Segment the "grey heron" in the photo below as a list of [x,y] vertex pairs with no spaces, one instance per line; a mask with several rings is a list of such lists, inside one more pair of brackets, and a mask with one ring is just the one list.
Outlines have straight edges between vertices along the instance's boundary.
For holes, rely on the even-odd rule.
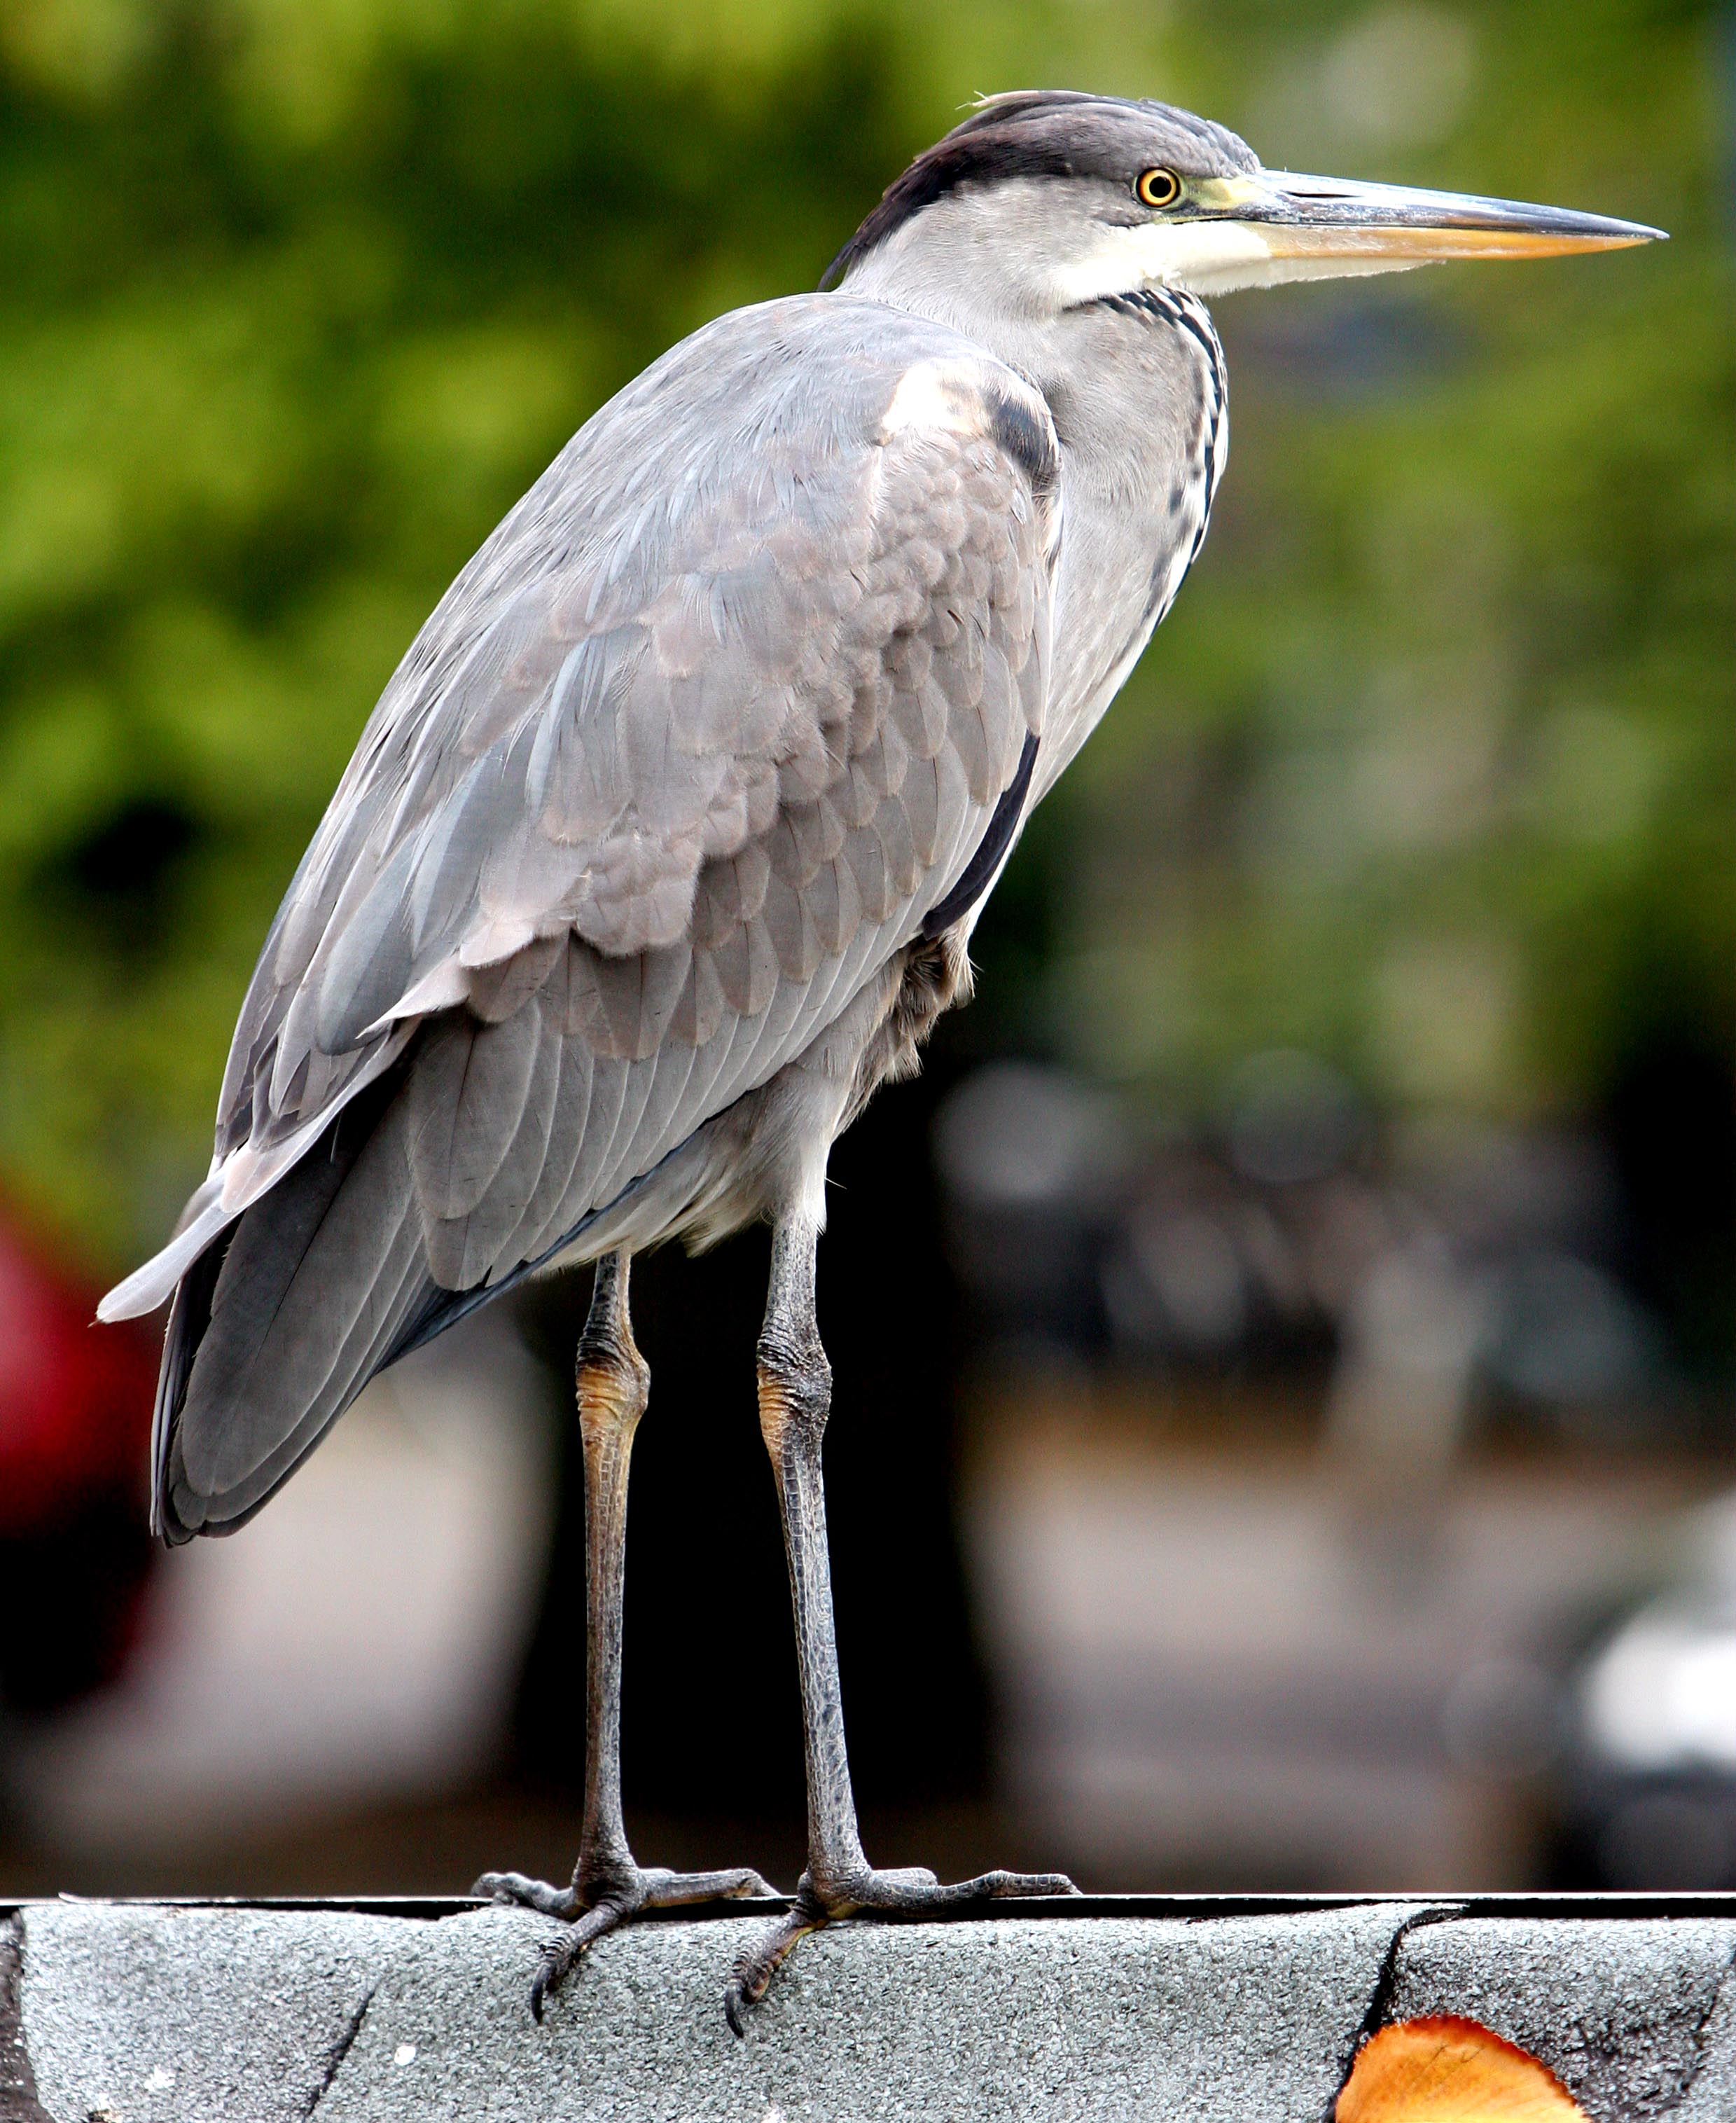
[[752,1869],[682,1875],[638,1865],[623,1827],[617,1739],[629,1451],[649,1385],[628,1310],[632,1255],[672,1237],[702,1244],[757,1219],[772,1226],[770,1288],[757,1347],[758,1403],[787,1544],[807,1751],[808,1861],[793,1902],[746,1948],[725,1996],[734,2026],[802,1934],[837,1918],[1071,1891],[1065,1877],[996,1872],[957,1884],[870,1866],[859,1839],[845,1748],[821,1476],[831,1375],[815,1319],[815,1271],[829,1148],[878,1085],[909,1073],[936,1015],[968,994],[971,930],[1022,828],[1125,680],[1199,550],[1226,456],[1227,376],[1205,299],[1239,288],[1462,260],[1542,256],[1645,242],[1658,231],[1549,207],[1269,171],[1232,132],[1169,106],[1063,91],[991,97],[897,178],[836,259],[823,288],[723,316],[667,352],[587,423],[459,575],[391,677],[274,920],[242,1008],[221,1093],[213,1160],[166,1248],[104,1301],[110,1319],[172,1301],[155,1412],[153,1525],[169,1543],[236,1530],[288,1479],[372,1375],[525,1276],[564,1263],[595,1264],[577,1372],[588,1545],[586,1789],[580,1855],[569,1886],[489,1873],[477,1891],[571,1921],[545,1952],[531,1994],[536,2013],[589,1943],[647,1906],[768,1891]]

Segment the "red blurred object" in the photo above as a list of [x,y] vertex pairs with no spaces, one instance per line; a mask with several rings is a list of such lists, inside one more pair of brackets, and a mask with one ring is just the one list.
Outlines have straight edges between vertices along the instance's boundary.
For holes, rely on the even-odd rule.
[[154,1554],[147,1530],[146,1461],[157,1361],[157,1338],[147,1326],[98,1327],[94,1319],[96,1291],[68,1272],[25,1235],[17,1219],[0,1210],[0,1602],[15,1623],[0,1635],[0,1699],[16,1709],[57,1708],[117,1677],[137,1638],[142,1590]]
[[133,1490],[143,1507],[143,1472],[157,1363],[154,1337],[133,1327],[104,1328],[95,1324],[96,1292],[70,1278],[30,1248],[13,1221],[0,1214],[0,1538],[38,1530],[64,1519],[80,1497],[96,1491]]

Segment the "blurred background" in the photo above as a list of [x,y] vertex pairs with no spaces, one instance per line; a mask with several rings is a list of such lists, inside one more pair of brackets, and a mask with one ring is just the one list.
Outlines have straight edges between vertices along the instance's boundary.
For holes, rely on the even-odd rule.
[[[157,1332],[91,1328],[95,1293],[159,1244],[204,1164],[227,1038],[265,926],[380,687],[451,575],[577,424],[665,345],[724,307],[809,286],[885,184],[976,91],[1036,83],[1173,99],[1237,127],[1270,164],[1549,200],[1663,225],[1669,245],[1603,260],[1437,273],[1232,298],[1217,308],[1233,374],[1234,455],[1201,562],[1117,707],[1028,832],[978,933],[979,1000],[943,1025],[922,1082],[885,1093],[839,1151],[821,1309],[839,1381],[828,1457],[845,1699],[869,1849],[879,1863],[1061,1864],[1097,1887],[1672,1886],[1736,1883],[1736,1434],[1734,1431],[1730,21],[1694,0],[1051,0],[941,9],[901,0],[755,0],[665,10],[601,0],[10,0],[0,30],[0,1891],[461,1891],[485,1864],[567,1875],[582,1784],[583,1558],[569,1384],[584,1278],[495,1308],[382,1379],[245,1536],[165,1555],[146,1539],[143,1470]],[[782,1558],[751,1396],[764,1238],[642,1264],[634,1300],[656,1385],[634,1465],[625,1717],[629,1825],[646,1862],[800,1865],[800,1736]]]

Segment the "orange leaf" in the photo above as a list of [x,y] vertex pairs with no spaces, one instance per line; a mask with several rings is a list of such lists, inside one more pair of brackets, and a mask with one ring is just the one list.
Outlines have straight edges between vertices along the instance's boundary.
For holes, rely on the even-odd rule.
[[1470,2019],[1432,2016],[1382,2028],[1359,2051],[1334,2109],[1335,2123],[1587,2123],[1584,2112],[1551,2072],[1536,2059]]

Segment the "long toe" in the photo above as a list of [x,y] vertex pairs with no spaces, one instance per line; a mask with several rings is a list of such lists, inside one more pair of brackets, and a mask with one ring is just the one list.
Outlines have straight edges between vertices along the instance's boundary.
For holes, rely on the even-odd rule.
[[925,1913],[1002,1899],[1078,1896],[1080,1891],[1069,1877],[1060,1873],[1022,1873],[998,1869],[960,1882],[943,1883],[925,1867],[866,1870],[839,1885],[819,1889],[806,1874],[788,1913],[765,1928],[747,1945],[724,1992],[724,2010],[730,2026],[738,2036],[745,2033],[747,2013],[763,1997],[774,1975],[802,1938],[833,1921],[856,1914],[919,1918]]
[[475,1882],[470,1891],[473,1896],[489,1899],[502,1905],[527,1908],[548,1915],[570,1919],[577,1917],[585,1906],[573,1886],[562,1888],[513,1872],[485,1872]]
[[939,1885],[937,1874],[929,1868],[919,1867],[874,1869],[864,1877],[889,1889],[921,1891],[936,1887]]
[[999,1870],[983,1875],[978,1882],[964,1883],[968,1886],[976,1886],[985,1898],[1079,1897],[1081,1891],[1069,1877],[1060,1873],[1023,1873]]
[[962,1882],[943,1884],[926,1868],[870,1870],[852,1879],[827,1901],[835,1914],[859,1911],[872,1914],[919,1915],[927,1911],[955,1908],[998,1899],[1074,1896],[1080,1892],[1072,1881],[1064,1874],[1026,1874],[998,1869]]
[[778,1891],[752,1868],[740,1868],[703,1872],[685,1873],[653,1867],[641,1872],[639,1877],[643,1886],[643,1906],[662,1908],[691,1905],[717,1900],[753,1897],[777,1899]]

